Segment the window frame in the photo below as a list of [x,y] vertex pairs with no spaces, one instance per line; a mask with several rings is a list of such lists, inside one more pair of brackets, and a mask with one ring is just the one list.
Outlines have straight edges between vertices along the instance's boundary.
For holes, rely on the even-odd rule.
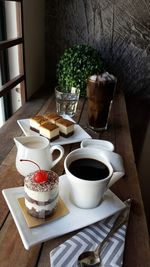
[[18,34],[17,32],[18,37],[13,39],[3,40],[5,41],[0,41],[0,51],[10,48],[14,46],[19,45],[19,66],[20,74],[15,77],[2,85],[1,87],[0,85],[0,97],[4,97],[7,93],[11,91],[11,89],[12,89],[19,84],[20,84],[20,86],[21,92],[20,90],[21,96],[21,100],[22,104],[26,102],[27,98],[26,91],[26,84],[25,65],[24,45],[24,37],[23,18],[23,0],[0,0],[4,2],[9,1],[19,3],[17,4],[21,7],[17,6],[18,11],[20,8],[20,12],[17,12],[17,24],[18,30],[17,28]]

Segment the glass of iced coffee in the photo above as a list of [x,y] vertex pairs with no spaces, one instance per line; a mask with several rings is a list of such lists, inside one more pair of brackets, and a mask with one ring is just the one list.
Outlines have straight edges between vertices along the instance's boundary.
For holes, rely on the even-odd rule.
[[115,76],[106,72],[103,73],[98,75],[94,75],[90,77],[89,78],[87,82],[87,89],[88,109],[88,119],[89,127],[94,130],[97,131],[102,131],[107,130],[109,117],[110,113],[116,86],[117,80]]

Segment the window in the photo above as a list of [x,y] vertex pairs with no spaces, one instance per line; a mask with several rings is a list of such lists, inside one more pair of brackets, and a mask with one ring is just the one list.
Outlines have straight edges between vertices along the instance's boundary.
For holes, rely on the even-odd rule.
[[23,15],[22,0],[18,1],[0,0],[0,126],[2,126],[7,119],[26,101],[25,77],[24,66],[24,51],[23,28],[23,24],[22,19]]

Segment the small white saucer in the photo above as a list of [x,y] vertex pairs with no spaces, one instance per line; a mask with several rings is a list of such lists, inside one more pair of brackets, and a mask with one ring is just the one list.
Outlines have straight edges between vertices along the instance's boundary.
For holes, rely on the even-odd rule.
[[104,149],[110,151],[114,151],[114,145],[110,142],[105,140],[93,139],[86,139],[82,140],[81,144],[81,148],[86,147],[95,147],[100,149]]
[[125,204],[113,193],[109,189],[105,194],[103,200],[99,206],[93,209],[83,209],[79,208],[72,203],[70,199],[70,195],[68,181],[66,175],[62,175],[64,176],[60,176],[60,196],[69,210],[69,214],[56,220],[46,224],[33,228],[28,228],[27,224],[23,215],[17,199],[24,196],[24,187],[20,187],[5,189],[2,192],[15,222],[24,246],[28,251],[32,246],[37,244],[57,237],[89,225],[108,217],[121,210],[125,208]]

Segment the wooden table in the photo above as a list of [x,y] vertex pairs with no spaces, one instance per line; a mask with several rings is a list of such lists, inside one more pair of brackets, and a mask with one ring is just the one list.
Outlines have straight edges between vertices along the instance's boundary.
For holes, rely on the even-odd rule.
[[[108,140],[114,144],[116,152],[123,156],[126,173],[125,177],[122,178],[111,188],[120,199],[124,201],[129,198],[133,199],[127,233],[124,257],[124,267],[150,267],[149,246],[149,239],[145,216],[141,194],[134,158],[130,134],[124,97],[121,89],[119,88],[116,94],[110,120],[110,126],[107,132],[99,133],[95,133],[87,128],[87,103],[85,99],[80,99],[75,120],[82,127],[94,138],[98,138]],[[74,233],[65,235],[60,237],[35,246],[28,251],[24,247],[11,214],[1,193],[0,198],[0,223],[1,227],[0,236],[0,267],[35,267],[33,266],[44,267],[50,266],[49,253],[52,249],[70,237]],[[15,187],[23,185],[23,177],[17,172],[15,167],[16,149],[14,144],[13,137],[22,135],[22,131],[17,124],[17,119],[27,118],[38,113],[44,114],[47,111],[51,112],[55,110],[55,102],[54,95],[48,96],[45,94],[35,98],[26,103],[21,109],[14,114],[0,130],[0,183],[1,189]],[[80,146],[80,143],[70,144],[64,146],[65,150],[65,154],[62,160],[52,169],[60,175],[64,172],[63,164],[65,156],[72,150]]]

